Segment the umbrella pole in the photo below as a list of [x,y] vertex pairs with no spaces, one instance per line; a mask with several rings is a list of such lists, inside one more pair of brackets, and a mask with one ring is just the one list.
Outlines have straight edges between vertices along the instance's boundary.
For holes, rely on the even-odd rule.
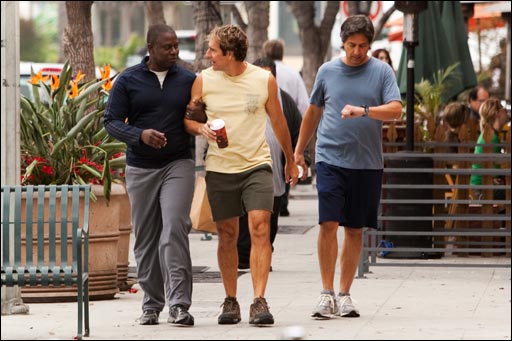
[[395,1],[395,7],[405,13],[403,25],[404,39],[403,44],[407,51],[406,105],[406,151],[414,151],[414,70],[415,66],[414,53],[414,49],[418,44],[418,14],[428,8],[428,1]]
[[414,49],[417,44],[416,42],[404,41],[404,45],[407,51],[407,75],[406,104],[406,151],[414,151],[414,66],[415,62],[414,57]]

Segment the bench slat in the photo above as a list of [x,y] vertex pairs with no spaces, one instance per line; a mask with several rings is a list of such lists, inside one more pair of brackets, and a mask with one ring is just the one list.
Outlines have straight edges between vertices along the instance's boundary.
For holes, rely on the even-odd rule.
[[20,187],[15,187],[15,202],[14,213],[15,217],[14,226],[14,244],[15,242],[14,251],[14,265],[17,266],[21,264],[21,223],[22,225],[21,218],[21,202],[22,192]]
[[[48,254],[49,259],[48,263],[50,267],[55,266],[56,258],[56,224],[57,188],[51,186],[49,194],[49,207],[50,213],[49,211],[48,232],[48,245],[49,243]],[[61,239],[61,244],[67,244],[67,239]]]
[[[37,242],[37,259],[35,265],[40,262],[43,263],[44,261],[44,224],[45,220],[44,216],[45,206],[45,185],[38,185],[37,204],[37,237],[38,235]],[[27,264],[30,264],[28,259],[27,260]]]
[[[61,241],[68,239],[68,209],[67,211],[68,203],[68,192],[69,188],[66,184],[62,186],[61,197],[61,230],[60,228]],[[67,264],[71,264],[68,257],[68,252],[67,243],[61,242],[61,256],[62,262]],[[72,228],[75,229],[75,227]]]
[[[27,186],[26,191],[26,198],[25,202],[26,206],[26,213],[25,211],[26,222],[25,227],[26,225],[26,245],[33,245],[33,204],[34,186]],[[26,247],[26,260],[33,260],[33,247]]]
[[2,223],[2,245],[3,251],[2,260],[2,264],[9,264],[10,247],[9,243],[10,237],[10,216],[11,218],[10,211],[10,186],[3,186],[7,189],[3,193],[2,218],[3,216]]

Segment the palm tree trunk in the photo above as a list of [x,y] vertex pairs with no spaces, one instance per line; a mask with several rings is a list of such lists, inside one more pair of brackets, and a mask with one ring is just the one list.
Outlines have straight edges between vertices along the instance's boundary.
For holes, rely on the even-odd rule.
[[247,34],[249,45],[247,56],[247,61],[252,62],[261,56],[261,53],[263,44],[268,38],[269,15],[270,7],[269,1],[243,1],[248,15],[248,21]]
[[195,29],[197,33],[196,42],[196,59],[194,68],[197,72],[210,66],[210,62],[206,59],[205,54],[208,48],[208,43],[207,36],[214,27],[222,25],[222,19],[220,7],[220,1],[193,1]]
[[166,24],[165,17],[164,19],[163,6],[162,1],[145,1],[144,4],[145,5],[146,17],[148,22],[148,26],[149,26],[156,24]]
[[93,49],[93,36],[91,24],[91,8],[94,1],[66,1],[66,9],[68,24],[65,30],[63,39],[64,53],[66,57],[73,69],[75,75],[80,69],[85,75],[85,83],[95,79],[95,67]]

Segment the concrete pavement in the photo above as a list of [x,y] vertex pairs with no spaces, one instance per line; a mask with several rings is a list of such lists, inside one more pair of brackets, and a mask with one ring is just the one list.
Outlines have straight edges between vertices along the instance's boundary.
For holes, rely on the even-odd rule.
[[[91,302],[91,335],[88,339],[94,340],[119,339],[176,339],[181,340],[216,339],[282,339],[289,331],[304,330],[303,339],[382,339],[440,339],[511,340],[511,268],[372,267],[366,277],[355,279],[352,289],[352,296],[356,301],[361,314],[361,318],[341,318],[319,321],[309,318],[320,292],[321,286],[316,250],[317,228],[317,207],[316,192],[312,185],[300,185],[291,191],[293,198],[290,202],[290,217],[280,217],[282,232],[277,235],[266,297],[276,322],[275,326],[259,328],[248,324],[249,307],[253,297],[250,272],[245,272],[238,279],[238,297],[242,312],[242,322],[236,325],[217,325],[217,318],[224,295],[222,283],[198,282],[194,284],[193,304],[190,310],[195,318],[195,326],[191,328],[177,327],[166,323],[168,312],[164,311],[157,326],[140,326],[137,320],[141,313],[142,292],[133,293],[121,292],[112,300]],[[1,316],[1,339],[72,339],[76,334],[76,303],[30,304],[30,314]],[[218,271],[216,256],[217,236],[208,241],[202,240],[203,234],[194,232],[190,236],[193,265],[208,267],[205,273],[212,274]],[[445,262],[476,262],[471,258],[443,257]],[[506,258],[494,257],[485,260],[491,262],[503,262]],[[135,265],[132,253],[130,265]],[[338,268],[335,282],[339,280]],[[339,241],[343,237],[340,228]],[[298,233],[309,228],[304,234]]]

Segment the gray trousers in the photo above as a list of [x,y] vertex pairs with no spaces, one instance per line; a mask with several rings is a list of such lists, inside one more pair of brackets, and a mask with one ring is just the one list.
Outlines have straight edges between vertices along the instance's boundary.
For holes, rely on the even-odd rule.
[[191,229],[190,212],[194,189],[195,173],[194,162],[188,159],[174,161],[160,169],[146,169],[127,166],[125,171],[126,177],[126,186],[131,205],[131,218],[134,229],[135,239],[134,252],[137,265],[137,272],[138,282],[144,292],[142,310],[162,311],[166,302],[170,307],[176,304],[181,304],[187,308],[191,305],[192,285],[192,266],[190,254],[188,235]]

